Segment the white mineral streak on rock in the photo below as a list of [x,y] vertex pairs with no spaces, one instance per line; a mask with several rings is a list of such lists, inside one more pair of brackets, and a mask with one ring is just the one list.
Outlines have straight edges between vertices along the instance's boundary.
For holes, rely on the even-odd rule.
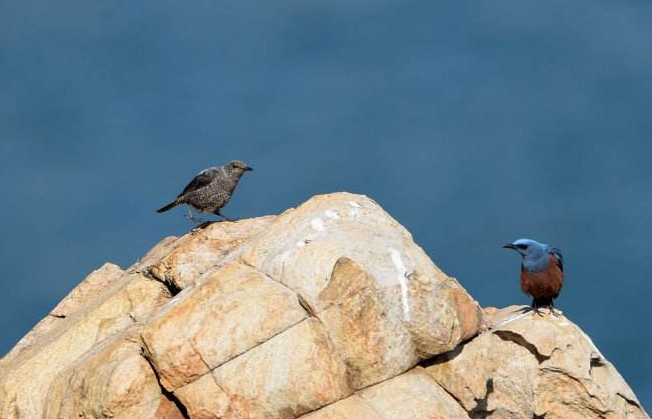
[[332,219],[337,220],[341,219],[337,213],[337,212],[330,210],[326,210],[325,212],[325,216]]
[[348,203],[351,208],[349,208],[348,212],[349,216],[354,217],[354,218],[359,216],[359,210],[361,207],[357,202],[353,201],[349,201],[349,203]]
[[317,217],[317,218],[312,219],[311,223],[311,227],[316,230],[319,231],[323,231],[324,229],[324,224],[322,219]]
[[408,298],[408,287],[407,278],[408,272],[404,264],[400,254],[397,250],[393,248],[389,248],[390,255],[393,263],[396,268],[398,274],[397,279],[401,287],[401,297],[403,309],[404,320],[409,322],[410,318],[410,310]]
[[530,315],[533,313],[530,311],[525,311],[525,312],[515,316],[509,318],[495,325],[492,329],[497,329],[508,324],[512,322],[528,315]]

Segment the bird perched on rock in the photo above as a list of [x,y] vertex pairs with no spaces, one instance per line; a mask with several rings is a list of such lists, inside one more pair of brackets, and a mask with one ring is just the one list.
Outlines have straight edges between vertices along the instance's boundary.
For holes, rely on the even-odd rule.
[[201,221],[194,218],[190,209],[190,206],[194,207],[198,212],[209,213],[213,213],[226,220],[230,220],[220,212],[221,208],[229,201],[240,179],[245,172],[254,170],[244,162],[239,160],[233,160],[223,166],[207,168],[198,173],[195,177],[183,190],[174,201],[157,210],[160,213],[170,210],[176,206],[184,203],[188,205],[188,218],[194,221]]
[[551,313],[554,313],[553,299],[557,298],[561,290],[564,278],[563,273],[563,257],[560,249],[529,239],[519,239],[502,247],[516,250],[522,257],[520,285],[523,291],[533,297],[532,306],[537,313],[540,314],[538,308],[544,306],[550,307]]

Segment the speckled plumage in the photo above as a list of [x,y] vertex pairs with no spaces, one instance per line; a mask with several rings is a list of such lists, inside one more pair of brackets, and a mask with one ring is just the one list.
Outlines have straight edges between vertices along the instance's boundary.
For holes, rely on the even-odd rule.
[[221,216],[220,209],[228,203],[238,183],[244,172],[252,170],[246,163],[238,160],[234,160],[222,166],[205,169],[198,173],[195,177],[171,203],[157,210],[159,213],[167,211],[179,205],[184,203],[193,207],[199,212],[208,213],[213,213]]

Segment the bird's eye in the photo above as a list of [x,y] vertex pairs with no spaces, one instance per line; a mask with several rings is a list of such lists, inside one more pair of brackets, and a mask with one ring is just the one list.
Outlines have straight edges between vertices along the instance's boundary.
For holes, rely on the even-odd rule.
[[522,250],[528,249],[526,248],[529,247],[525,244],[520,244],[516,245],[516,247]]

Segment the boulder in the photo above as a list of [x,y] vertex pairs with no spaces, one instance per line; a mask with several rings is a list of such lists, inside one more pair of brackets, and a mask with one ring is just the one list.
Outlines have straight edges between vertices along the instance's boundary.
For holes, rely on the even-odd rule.
[[200,286],[176,296],[174,300],[151,318],[143,333],[143,337],[148,355],[158,372],[162,383],[170,392],[189,383],[235,357],[264,342],[307,317],[295,293],[254,268],[238,263],[230,263],[220,268],[208,277]]
[[[169,299],[169,292],[161,283],[137,274],[127,274],[116,280],[114,269],[105,270],[107,287],[83,283],[73,291],[67,301],[76,301],[75,304],[65,304],[67,317],[58,319],[56,323],[42,329],[37,328],[32,342],[9,360],[3,363],[0,378],[0,417],[9,419],[42,418],[45,406],[45,401],[50,387],[57,377],[71,365],[101,344],[105,340],[132,327],[136,323],[143,322],[148,319],[151,313]],[[73,296],[80,295],[78,290],[88,287],[97,289],[98,295],[82,293],[89,296],[78,300]],[[98,282],[100,278],[92,274],[86,281]]]
[[30,347],[50,331],[62,323],[68,323],[64,320],[97,298],[101,299],[104,292],[124,275],[124,271],[115,264],[107,263],[91,273],[81,282],[45,317],[26,335],[14,346],[14,348],[0,360],[0,376],[3,376],[2,371],[3,365],[7,364],[26,348]]
[[388,380],[365,389],[352,396],[302,417],[306,419],[404,419],[427,418],[468,419],[468,413],[433,379],[427,374],[423,368],[418,367],[410,371]]
[[218,222],[202,226],[179,238],[169,237],[157,245],[140,261],[129,270],[136,272],[146,272],[154,278],[170,285],[174,288],[179,290],[191,285],[200,278],[202,274],[218,264],[229,252],[251,237],[261,232],[275,217],[272,216],[241,220],[234,222]]
[[604,357],[585,333],[562,314],[554,315],[547,312],[540,316],[527,307],[512,306],[501,310],[490,309],[489,330],[448,354],[438,358],[427,369],[428,373],[462,404],[472,418],[512,419],[527,418],[565,419],[596,418],[604,419],[619,418],[648,418],[634,394],[613,366]]
[[648,418],[631,390],[583,332],[563,316],[534,315],[521,307],[482,310],[456,279],[444,274],[412,239],[411,235],[372,200],[362,195],[341,193],[317,196],[281,215],[206,224],[180,237],[166,237],[126,271],[108,263],[90,275],[0,361],[0,417],[8,419],[314,419],[511,418]]
[[[413,241],[410,233],[372,200],[364,196],[345,193],[316,196],[295,209],[287,211],[277,218],[255,238],[244,245],[239,257],[245,263],[255,267],[297,293],[311,312],[321,319],[349,365],[354,387],[361,388],[386,379],[415,365],[419,360],[449,351],[478,332],[482,317],[480,308],[455,279],[444,274]],[[347,334],[352,340],[342,339]]]
[[97,419],[184,419],[184,414],[171,398],[163,392],[147,359],[143,356],[139,339],[140,327],[136,326],[101,343],[57,375],[56,379],[50,385],[45,405],[44,419],[92,418]]

